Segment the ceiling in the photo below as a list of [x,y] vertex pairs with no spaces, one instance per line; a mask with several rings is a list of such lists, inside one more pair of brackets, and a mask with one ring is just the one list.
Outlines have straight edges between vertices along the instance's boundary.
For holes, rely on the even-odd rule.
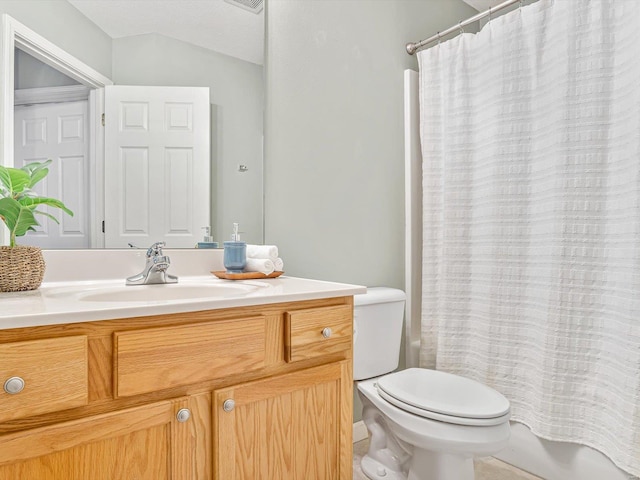
[[260,13],[256,14],[221,0],[66,0],[111,37],[115,39],[123,37],[152,33],[160,34],[260,65],[264,64],[264,8]]

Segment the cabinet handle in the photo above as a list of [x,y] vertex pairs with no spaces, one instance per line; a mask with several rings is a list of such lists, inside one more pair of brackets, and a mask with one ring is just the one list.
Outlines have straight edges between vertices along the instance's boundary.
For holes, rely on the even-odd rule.
[[230,412],[234,410],[235,406],[235,401],[232,399],[227,399],[223,404],[223,410],[226,412]]
[[177,412],[176,417],[177,421],[181,423],[188,421],[191,416],[191,414],[190,410],[186,408],[182,408]]
[[332,334],[332,332],[331,328],[327,327],[325,327],[322,331],[322,336],[325,338],[330,338]]
[[4,384],[4,391],[8,394],[14,395],[20,393],[24,389],[25,385],[24,381],[21,377],[12,377],[6,380]]

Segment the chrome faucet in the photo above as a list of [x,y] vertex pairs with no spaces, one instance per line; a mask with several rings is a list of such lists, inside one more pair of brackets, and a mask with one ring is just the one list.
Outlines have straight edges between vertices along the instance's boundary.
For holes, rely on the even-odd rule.
[[126,279],[126,285],[138,285],[161,284],[178,283],[178,277],[171,275],[166,272],[170,265],[170,257],[163,255],[162,249],[165,245],[165,242],[156,242],[147,250],[146,257],[146,264],[144,270],[140,273]]

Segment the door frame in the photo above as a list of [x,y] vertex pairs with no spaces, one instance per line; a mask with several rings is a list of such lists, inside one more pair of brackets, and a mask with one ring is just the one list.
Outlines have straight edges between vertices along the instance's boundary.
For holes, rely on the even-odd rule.
[[[113,84],[111,80],[43,37],[7,14],[2,14],[2,30],[0,54],[0,138],[0,164],[9,167],[14,167],[14,72],[15,48],[22,50],[91,89],[89,97],[89,125],[90,139],[89,154],[94,160],[95,168],[90,169],[90,188],[94,192],[90,199],[91,231],[91,247],[104,247],[104,238],[101,227],[101,220],[104,216],[104,187],[98,179],[104,178],[104,131],[101,127],[101,118],[104,111],[104,87]],[[4,225],[0,231],[0,245],[8,244],[8,233]]]

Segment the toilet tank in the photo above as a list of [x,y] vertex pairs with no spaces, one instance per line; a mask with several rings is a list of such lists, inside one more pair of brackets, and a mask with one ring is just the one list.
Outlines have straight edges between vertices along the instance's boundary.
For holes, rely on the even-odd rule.
[[398,365],[403,326],[405,299],[405,293],[401,290],[383,287],[369,287],[366,294],[354,295],[354,381],[379,376],[392,371],[396,369]]

